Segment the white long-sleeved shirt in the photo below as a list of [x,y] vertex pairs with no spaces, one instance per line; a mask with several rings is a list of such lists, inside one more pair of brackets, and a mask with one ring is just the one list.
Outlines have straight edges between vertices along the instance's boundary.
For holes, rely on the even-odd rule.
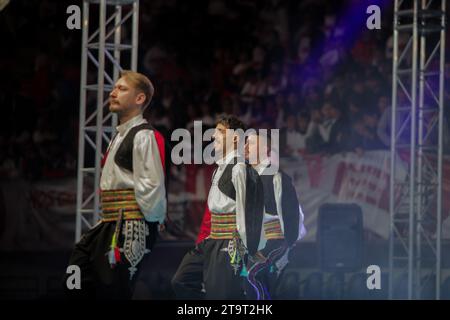
[[318,129],[320,134],[322,138],[325,142],[329,142],[330,140],[331,129],[337,120],[335,119],[329,119],[324,122],[325,123],[318,124]]
[[133,143],[133,173],[118,166],[114,161],[115,155],[119,147],[131,128],[147,122],[141,114],[116,127],[117,134],[108,147],[108,154],[101,174],[100,187],[103,190],[128,189],[134,189],[136,200],[147,222],[158,222],[162,224],[165,220],[167,208],[166,193],[164,180],[165,178],[158,147],[154,132],[151,130],[141,130],[135,135]]
[[[213,213],[229,213],[236,212],[236,219],[237,229],[244,244],[247,248],[247,243],[245,219],[246,171],[246,164],[242,162],[238,162],[232,169],[232,182],[236,192],[236,201],[230,198],[219,190],[218,183],[225,169],[237,155],[236,151],[228,153],[218,166],[212,181],[211,188],[208,197],[208,208]],[[258,249],[259,251],[265,247],[265,240],[262,236]]]
[[[264,223],[276,220],[280,220],[281,229],[284,235],[284,222],[282,216],[282,180],[281,173],[278,171],[273,177],[274,192],[275,200],[277,211],[277,215],[273,215],[269,214],[264,210],[264,216],[263,223]],[[299,206],[300,215],[299,220],[299,234],[297,240],[299,240],[306,235],[306,230],[304,226],[304,216],[300,203]],[[253,168],[259,173],[257,174],[262,175],[264,171],[270,164],[270,160],[267,158],[263,160]]]

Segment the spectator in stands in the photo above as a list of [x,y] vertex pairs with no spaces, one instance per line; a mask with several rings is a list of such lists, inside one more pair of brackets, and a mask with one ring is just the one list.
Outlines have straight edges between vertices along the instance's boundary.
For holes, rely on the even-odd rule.
[[343,151],[346,149],[346,143],[349,134],[347,124],[342,115],[342,111],[330,100],[326,100],[321,109],[322,117],[323,117],[321,122],[314,122],[315,128],[311,129],[316,136],[314,141],[313,150],[319,150],[325,153],[331,154]]
[[377,134],[378,119],[379,117],[375,110],[367,110],[359,116],[359,117],[353,124],[352,129],[352,133],[348,141],[348,149],[355,152],[360,155],[362,155],[364,151],[376,150],[380,150],[385,148],[385,147],[379,138]]
[[244,84],[240,93],[242,101],[246,104],[250,104],[254,102],[255,98],[264,96],[266,92],[266,85],[264,77],[259,73],[253,71],[249,72],[247,80]]
[[265,118],[265,110],[264,99],[260,97],[253,99],[252,103],[249,104],[247,109],[245,113],[240,117],[245,124],[253,128],[255,124],[261,121]]
[[275,108],[277,111],[277,116],[275,126],[276,128],[280,128],[284,127],[286,114],[285,108],[286,98],[285,100],[285,95],[282,93],[278,93],[275,97]]
[[297,120],[295,114],[289,113],[291,114],[287,114],[285,121],[286,125],[280,132],[280,152],[282,157],[295,157],[299,155],[299,150],[304,148],[304,145],[302,145],[302,137],[297,127]]
[[201,119],[202,123],[204,126],[213,127],[215,123],[215,119],[213,118],[211,109],[210,105],[207,101],[203,101],[201,104],[201,113],[202,117]]
[[[377,127],[377,136],[382,142],[385,146],[391,146],[391,115],[392,109],[391,105],[387,106],[383,105],[383,100],[381,103],[381,108],[384,109],[379,119]],[[403,110],[397,111],[396,120],[396,131],[398,132],[403,126],[402,133],[399,137],[401,141],[405,143],[409,143],[409,133],[410,127],[409,112],[407,109]],[[397,103],[400,108],[408,105],[409,101],[404,91],[400,89],[398,90]],[[380,100],[378,106],[380,109]],[[380,97],[381,100],[385,98]]]
[[310,114],[304,111],[299,113],[297,119],[297,126],[299,134],[299,140],[298,144],[299,146],[298,150],[300,154],[304,154],[307,150],[307,145],[308,141],[312,134],[312,126],[310,120]]
[[322,152],[322,148],[324,143],[324,141],[319,131],[319,126],[323,121],[323,117],[320,108],[311,108],[310,121],[309,128],[310,132],[309,136],[306,142],[307,146],[307,151],[311,153],[317,153]]

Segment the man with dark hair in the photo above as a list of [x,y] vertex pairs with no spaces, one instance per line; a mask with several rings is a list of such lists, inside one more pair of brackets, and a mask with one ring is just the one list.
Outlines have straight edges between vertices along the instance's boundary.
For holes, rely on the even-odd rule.
[[376,150],[382,150],[386,148],[380,139],[377,134],[378,118],[378,113],[374,110],[369,110],[365,111],[359,116],[357,120],[352,126],[352,133],[350,137],[347,142],[349,151],[353,151],[358,154],[362,154],[365,149],[365,151]]
[[347,143],[349,136],[349,130],[347,122],[343,115],[342,111],[333,100],[326,100],[322,105],[320,117],[316,118],[316,116],[312,117],[312,121],[311,134],[308,139],[307,143],[309,148],[312,152],[322,152],[330,154],[346,151]]
[[305,233],[303,226],[303,213],[299,204],[295,188],[290,177],[280,170],[274,174],[268,169],[272,164],[271,161],[270,148],[271,142],[270,135],[261,134],[253,134],[248,137],[246,145],[246,157],[251,163],[260,176],[263,184],[264,192],[264,235],[267,242],[265,246],[260,252],[263,259],[250,267],[248,279],[251,285],[262,288],[259,290],[263,295],[255,298],[263,300],[274,298],[280,275],[284,269],[288,262],[288,255],[290,250],[295,244]]
[[330,100],[328,100],[323,103],[322,112],[325,119],[323,123],[318,127],[325,142],[323,148],[326,153],[337,153],[342,151],[346,151],[346,141],[349,135],[349,130],[348,125],[345,120],[343,116],[342,111],[336,104],[336,103]]
[[87,232],[75,246],[68,264],[78,266],[81,271],[81,289],[66,290],[71,297],[97,298],[110,298],[131,299],[134,287],[142,261],[152,248],[158,235],[158,225],[162,225],[165,219],[167,206],[164,170],[166,163],[164,139],[160,133],[152,128],[143,117],[142,113],[151,100],[154,92],[153,86],[147,76],[131,71],[124,71],[115,84],[109,96],[109,110],[118,115],[119,123],[116,134],[109,145],[102,162],[102,172],[100,181],[102,214],[101,219],[92,229]]
[[[202,227],[202,236],[206,237],[197,244],[195,249],[187,253],[171,281],[178,298],[198,298],[203,296],[207,299],[243,299],[252,294],[246,293],[247,283],[247,268],[252,262],[257,251],[263,248],[265,244],[262,240],[263,204],[263,192],[261,180],[257,173],[250,165],[246,164],[243,155],[238,154],[238,144],[243,137],[236,130],[245,129],[243,123],[234,116],[224,116],[217,123],[214,135],[214,145],[218,167],[213,175],[211,188],[208,197],[206,215],[211,214],[209,219],[205,215],[204,224],[210,224],[209,232]],[[203,295],[202,290],[202,281],[204,286]]]

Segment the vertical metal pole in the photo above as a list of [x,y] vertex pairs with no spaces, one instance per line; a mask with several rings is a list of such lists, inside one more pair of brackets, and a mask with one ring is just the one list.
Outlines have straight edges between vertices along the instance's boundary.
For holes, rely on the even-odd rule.
[[[120,65],[121,52],[119,48],[119,47],[121,43],[121,39],[122,33],[121,34],[122,27],[120,26],[115,30],[114,39],[114,58],[117,62],[118,65]],[[116,10],[115,25],[119,25],[122,18],[122,7],[118,4],[115,9]],[[116,113],[112,114],[112,130],[111,137],[114,136],[115,131],[118,121]],[[119,67],[114,64],[113,65],[113,80],[116,81],[119,77],[120,71]]]
[[92,224],[95,224],[99,218],[99,204],[100,198],[99,191],[100,177],[101,171],[100,173],[102,150],[103,115],[104,97],[104,81],[105,59],[105,33],[106,11],[106,0],[100,0],[99,31],[98,56],[98,76],[97,107],[96,130],[96,141],[95,164],[96,169],[95,172],[95,179],[94,211]]
[[[116,61],[119,66],[120,64],[120,52],[119,47],[121,43],[121,31],[122,27],[118,26],[115,31],[114,36],[114,58]],[[115,8],[116,12],[115,21],[115,25],[119,25],[122,18],[122,7],[118,4]],[[113,63],[113,80],[117,80],[120,71],[117,65]]]
[[393,299],[394,266],[394,257],[395,223],[395,168],[396,146],[396,120],[397,98],[397,85],[398,51],[398,32],[397,28],[398,22],[398,16],[397,14],[399,6],[398,0],[395,0],[394,8],[393,27],[393,51],[392,82],[392,93],[391,116],[391,136],[390,155],[391,153],[390,162],[390,186],[389,191],[390,195],[389,200],[390,226],[389,257],[389,299]]
[[[424,154],[423,150],[424,124],[424,92],[425,80],[426,40],[423,30],[420,35],[420,56],[419,79],[419,91],[418,134],[418,148],[417,152],[418,156],[417,169],[417,185],[418,189],[417,204],[416,236],[416,271],[415,269],[416,298],[420,300],[421,294],[421,281],[422,251],[421,247],[422,223],[424,216],[422,211],[424,207],[424,201],[426,196],[424,193],[425,189],[423,183],[423,160]],[[421,0],[421,10],[426,10],[426,0]],[[424,27],[422,18],[420,22],[422,28]]]
[[138,0],[133,3],[132,29],[132,39],[131,66],[131,70],[136,71],[137,71],[138,53],[138,43],[139,21],[139,0]]
[[87,47],[88,39],[89,17],[89,4],[87,0],[83,0],[82,39],[81,62],[80,91],[80,109],[79,122],[78,147],[77,178],[77,188],[76,211],[75,243],[80,240],[82,229],[82,220],[81,222],[83,199],[83,186],[84,174],[83,170],[84,166],[84,150],[85,140],[84,142],[86,111],[86,96],[87,74]]
[[437,188],[438,186],[437,195],[437,219],[436,242],[436,299],[440,299],[441,273],[441,235],[442,213],[442,177],[443,155],[443,128],[444,124],[443,120],[444,114],[444,88],[445,54],[445,22],[446,0],[441,0],[441,7],[442,11],[441,19],[440,46],[440,63],[439,86],[439,121],[438,144],[438,166],[437,171],[438,175]]
[[415,198],[416,194],[415,190],[416,160],[416,142],[417,102],[416,100],[417,94],[416,90],[417,86],[417,71],[418,49],[418,0],[414,0],[413,27],[413,44],[412,51],[413,55],[412,64],[411,99],[412,108],[411,109],[411,135],[410,144],[411,142],[410,151],[410,166],[409,203],[409,249],[410,249],[408,257],[408,299],[413,299],[413,285],[414,279],[413,275],[414,269],[414,235],[415,227],[414,229],[415,215]]

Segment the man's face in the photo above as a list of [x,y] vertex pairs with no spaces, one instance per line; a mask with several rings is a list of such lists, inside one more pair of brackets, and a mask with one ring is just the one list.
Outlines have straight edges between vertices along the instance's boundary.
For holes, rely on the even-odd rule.
[[254,158],[258,153],[258,139],[257,135],[250,135],[249,137],[248,135],[247,141],[245,145],[245,158],[248,160],[250,160],[250,153]]
[[290,130],[294,130],[296,125],[296,117],[293,115],[289,115],[287,118],[287,128]]
[[137,108],[141,108],[141,106],[145,100],[145,94],[139,92],[135,89],[128,83],[124,77],[119,78],[109,96],[109,103],[110,101],[109,109],[111,112],[118,113],[127,113]]
[[255,164],[256,160],[258,163],[262,160],[261,157],[265,158],[268,154],[268,148],[266,139],[262,138],[255,134],[251,134],[247,139],[245,146],[245,157],[250,163],[251,164]]
[[214,140],[214,148],[216,155],[220,158],[224,155],[229,151],[234,150],[233,143],[233,137],[232,130],[229,129],[222,124],[219,123],[215,128],[215,132],[213,136]]
[[301,132],[306,132],[308,128],[309,122],[308,123],[308,118],[302,116],[298,118],[298,127]]

